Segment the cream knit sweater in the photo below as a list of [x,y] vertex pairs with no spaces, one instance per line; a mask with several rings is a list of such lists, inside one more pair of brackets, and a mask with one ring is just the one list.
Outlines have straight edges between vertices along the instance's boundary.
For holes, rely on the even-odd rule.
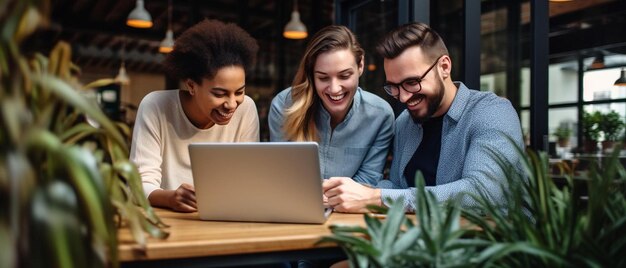
[[130,160],[137,165],[142,181],[145,194],[149,196],[151,192],[157,189],[174,190],[184,183],[193,184],[188,147],[191,142],[252,142],[259,141],[259,121],[257,111],[253,100],[248,95],[237,109],[230,122],[226,125],[215,125],[207,129],[198,129],[189,121],[183,111],[179,97],[179,90],[169,90],[165,91],[154,91],[145,96],[139,107],[134,128],[130,156]]

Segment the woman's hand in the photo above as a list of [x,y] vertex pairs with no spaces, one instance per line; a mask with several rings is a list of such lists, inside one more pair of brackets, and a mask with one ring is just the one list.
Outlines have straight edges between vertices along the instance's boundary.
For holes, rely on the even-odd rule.
[[170,200],[170,208],[175,211],[186,212],[193,212],[197,210],[195,191],[194,187],[188,184],[184,183],[177,188],[174,192]]
[[151,193],[148,198],[151,205],[159,207],[164,207],[180,212],[193,212],[197,211],[196,198],[195,194],[195,190],[193,186],[185,183],[183,183],[175,190],[156,190]]

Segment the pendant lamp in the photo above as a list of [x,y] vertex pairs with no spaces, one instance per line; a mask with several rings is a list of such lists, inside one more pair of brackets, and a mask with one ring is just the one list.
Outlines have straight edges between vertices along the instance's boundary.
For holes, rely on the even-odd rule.
[[121,53],[121,60],[122,60],[120,68],[117,75],[114,79],[116,82],[123,86],[126,86],[130,84],[130,79],[127,74],[125,67],[125,48],[126,40],[127,39],[123,38],[123,41]]
[[308,36],[307,29],[300,19],[300,14],[298,11],[297,0],[294,0],[294,9],[291,14],[291,20],[287,24],[284,29],[283,36],[289,39],[303,39]]
[[626,86],[626,68],[622,68],[621,70],[621,74],[619,78],[615,81],[614,85],[616,86],[620,86],[621,87]]
[[602,52],[598,52],[594,59],[589,68],[592,69],[596,69],[605,68],[604,55]]
[[148,12],[144,7],[144,0],[136,0],[136,5],[135,7],[128,16],[126,23],[129,26],[137,28],[150,28],[153,24],[151,16]]
[[159,49],[159,52],[164,53],[168,53],[172,51],[174,46],[174,43],[173,32],[171,28],[172,6],[171,0],[169,0],[168,3],[168,29],[167,29],[165,38],[161,41]]

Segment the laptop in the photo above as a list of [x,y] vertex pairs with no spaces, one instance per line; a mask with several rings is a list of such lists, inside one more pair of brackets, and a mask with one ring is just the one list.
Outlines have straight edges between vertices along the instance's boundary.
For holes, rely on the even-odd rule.
[[201,220],[304,223],[324,223],[332,210],[324,208],[318,153],[318,145],[314,142],[252,142],[248,143],[193,143],[189,145],[189,150],[199,216]]

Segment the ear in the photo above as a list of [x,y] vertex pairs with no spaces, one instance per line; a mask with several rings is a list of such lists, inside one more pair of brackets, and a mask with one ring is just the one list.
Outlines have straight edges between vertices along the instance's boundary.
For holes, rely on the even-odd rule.
[[440,60],[440,64],[439,64],[441,68],[441,75],[444,79],[449,78],[451,73],[452,67],[452,65],[450,57],[448,55],[444,55]]
[[360,59],[358,65],[359,76],[361,76],[363,74],[364,68],[364,54]]
[[194,95],[198,85],[197,85],[196,81],[195,83],[192,79],[186,79],[184,82],[184,83],[186,87],[189,92],[189,94],[193,96]]

